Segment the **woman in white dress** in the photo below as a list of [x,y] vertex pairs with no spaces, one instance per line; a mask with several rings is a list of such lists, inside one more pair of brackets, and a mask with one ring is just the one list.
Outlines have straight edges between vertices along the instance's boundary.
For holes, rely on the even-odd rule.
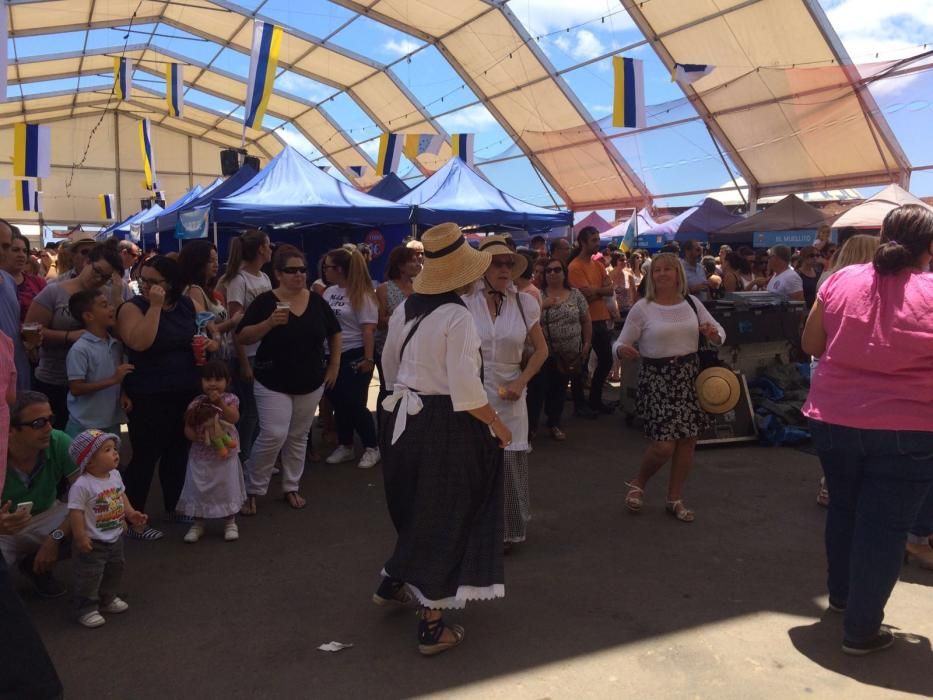
[[[540,306],[532,296],[516,290],[513,281],[521,275],[528,263],[524,256],[512,252],[506,244],[504,236],[489,236],[480,243],[480,251],[493,254],[492,261],[484,276],[463,299],[472,315],[482,342],[481,348],[484,365],[484,384],[489,402],[512,432],[512,444],[505,448],[504,470],[505,512],[505,548],[526,539],[526,524],[530,517],[530,501],[528,471],[528,415],[525,397],[527,384],[538,372],[549,354],[539,322]],[[534,349],[523,370],[522,362],[526,339],[530,339]]]

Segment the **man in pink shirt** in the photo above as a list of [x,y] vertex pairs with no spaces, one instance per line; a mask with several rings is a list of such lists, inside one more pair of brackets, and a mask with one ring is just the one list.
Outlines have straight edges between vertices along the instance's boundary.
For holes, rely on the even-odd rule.
[[803,412],[811,419],[811,429],[831,494],[826,526],[829,609],[845,613],[843,652],[859,656],[892,646],[894,635],[882,625],[884,607],[898,577],[907,538],[933,486],[933,331],[933,276],[927,271],[933,254],[933,211],[910,204],[888,213],[882,228],[882,242],[872,264],[849,266],[838,271],[823,284],[803,332],[803,350],[820,359]]

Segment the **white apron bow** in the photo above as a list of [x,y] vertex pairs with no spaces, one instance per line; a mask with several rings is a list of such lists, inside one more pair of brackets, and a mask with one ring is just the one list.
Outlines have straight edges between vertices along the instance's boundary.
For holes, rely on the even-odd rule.
[[396,418],[390,445],[394,445],[406,429],[408,415],[417,415],[423,409],[423,403],[418,393],[405,386],[396,384],[391,395],[384,399],[382,406],[389,414],[393,413],[397,404],[401,403],[401,407]]

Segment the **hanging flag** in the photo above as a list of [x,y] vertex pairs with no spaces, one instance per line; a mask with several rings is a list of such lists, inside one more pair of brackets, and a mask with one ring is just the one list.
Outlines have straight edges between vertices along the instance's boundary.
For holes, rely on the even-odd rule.
[[376,168],[376,172],[382,177],[397,169],[401,154],[403,145],[403,140],[399,134],[387,133],[383,133],[380,138],[379,148]]
[[438,155],[444,142],[444,137],[434,134],[406,134],[404,144],[403,153],[410,161],[414,161],[419,155],[426,153],[433,155]]
[[153,199],[157,201],[161,201],[163,203],[166,201],[165,196],[165,192],[162,190],[155,190]]
[[249,76],[247,92],[245,126],[253,128],[261,124],[273,87],[283,28],[257,19],[254,24]]
[[452,151],[454,156],[459,158],[470,166],[474,166],[474,142],[475,134],[471,133],[465,134],[452,134],[451,139]]
[[114,194],[99,194],[100,210],[100,215],[103,220],[111,220],[115,218],[114,213]]
[[183,74],[183,66],[177,63],[169,63],[166,67],[166,100],[168,108],[168,112],[170,116],[181,117],[183,112],[184,91]]
[[41,209],[41,193],[36,191],[34,182],[31,180],[17,180],[14,185],[15,207],[17,211],[28,211],[39,212]]
[[14,140],[13,173],[15,177],[48,177],[50,173],[50,157],[51,153],[50,127],[24,123],[14,124]]
[[644,94],[643,61],[616,55],[613,59],[614,77],[614,101],[612,125],[616,127],[631,128],[643,128],[647,127]]
[[114,57],[114,83],[113,90],[118,99],[123,100],[129,100],[132,90],[132,78],[133,64],[131,60],[123,57]]
[[702,64],[685,64],[675,63],[671,73],[671,82],[678,82],[689,85],[712,72],[716,67],[712,65]]
[[5,101],[7,93],[8,46],[8,12],[4,11],[0,13],[0,101]]
[[150,119],[142,119],[138,124],[139,140],[145,178],[144,183],[147,190],[153,190],[157,187],[154,158],[150,134]]

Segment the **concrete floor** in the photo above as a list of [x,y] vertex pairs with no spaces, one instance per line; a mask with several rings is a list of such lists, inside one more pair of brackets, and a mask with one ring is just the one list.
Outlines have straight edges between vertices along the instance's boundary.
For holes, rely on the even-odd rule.
[[[305,511],[291,511],[280,499],[276,484],[255,518],[241,520],[241,541],[225,544],[217,527],[196,545],[183,544],[184,525],[165,525],[166,538],[156,543],[127,542],[127,588],[131,609],[96,631],[83,629],[69,619],[69,600],[41,601],[23,593],[62,677],[68,698],[399,698],[416,696],[454,698],[744,698],[933,696],[933,595],[933,572],[906,567],[887,608],[887,622],[903,630],[894,649],[860,660],[841,655],[841,618],[825,611],[822,511],[814,502],[819,469],[818,460],[797,450],[739,447],[700,451],[688,488],[688,501],[697,510],[697,522],[685,526],[663,513],[665,471],[649,489],[645,512],[634,517],[623,510],[624,480],[634,475],[643,441],[618,415],[593,422],[567,420],[568,442],[559,444],[539,436],[531,459],[533,520],[528,541],[506,558],[506,599],[472,606],[450,617],[464,624],[468,633],[462,647],[434,659],[420,658],[415,647],[416,617],[409,611],[386,612],[370,603],[380,567],[392,548],[394,534],[385,508],[380,467],[366,472],[350,465],[314,464],[304,477]],[[334,655],[315,648],[333,639],[355,645]],[[66,579],[67,562],[58,571]]]

